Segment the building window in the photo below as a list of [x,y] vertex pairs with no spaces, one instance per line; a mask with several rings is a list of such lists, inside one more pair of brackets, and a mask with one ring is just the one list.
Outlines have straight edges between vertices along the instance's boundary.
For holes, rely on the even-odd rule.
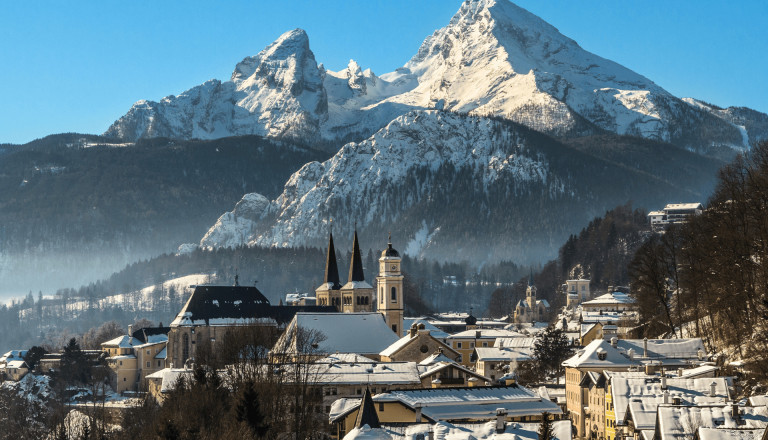
[[397,329],[397,325],[396,324],[392,324],[392,328],[393,332],[397,334],[398,333]]
[[456,345],[457,348],[461,349],[462,347],[462,342],[457,342]]
[[379,403],[379,411],[382,412],[384,411],[384,405],[383,403]]
[[380,303],[383,304],[384,304],[384,289],[382,286],[380,289]]
[[157,366],[160,367],[161,367],[161,362],[159,359],[157,362]]
[[397,302],[397,291],[396,287],[393,286],[391,289],[391,301],[393,302]]
[[182,348],[182,363],[186,362],[189,356],[189,335],[185,333],[184,332],[182,339],[183,339]]
[[151,367],[151,362],[149,361],[146,362],[146,367],[149,368]]

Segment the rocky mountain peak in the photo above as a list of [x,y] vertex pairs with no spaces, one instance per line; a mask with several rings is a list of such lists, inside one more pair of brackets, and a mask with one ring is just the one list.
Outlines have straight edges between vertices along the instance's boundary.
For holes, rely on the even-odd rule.
[[252,76],[260,66],[260,63],[266,62],[285,61],[290,58],[304,58],[309,51],[313,60],[314,56],[309,49],[309,40],[305,31],[299,28],[286,32],[273,42],[255,56],[247,57],[237,65],[231,77],[231,81],[243,80]]

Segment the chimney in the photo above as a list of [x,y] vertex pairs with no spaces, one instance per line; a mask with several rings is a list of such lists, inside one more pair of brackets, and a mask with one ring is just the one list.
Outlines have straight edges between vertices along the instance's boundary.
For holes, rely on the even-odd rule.
[[733,402],[731,406],[731,414],[732,418],[736,421],[738,421],[740,416],[739,413],[739,408],[738,403],[734,402]]
[[469,388],[470,387],[476,387],[477,385],[478,379],[474,377],[472,377],[467,380]]
[[504,432],[505,428],[505,420],[507,413],[507,412],[505,408],[497,408],[496,411],[496,433],[500,433]]
[[645,371],[646,375],[655,375],[655,370],[656,372],[655,365],[651,364],[646,364],[645,367]]
[[706,354],[702,349],[698,349],[700,350],[697,350],[697,355],[699,360],[703,360]]
[[684,371],[683,368],[679,368],[678,371],[678,377],[682,377],[684,375]]
[[664,390],[663,395],[663,403],[665,404],[669,404],[669,392],[668,390]]
[[410,329],[409,333],[411,338],[415,337],[418,331],[418,328],[416,324],[413,324]]
[[632,348],[631,347],[628,351],[628,354],[630,361],[634,360],[635,350]]
[[715,397],[716,395],[716,391],[717,383],[713,381],[710,385],[710,397]]
[[648,356],[648,341],[647,337],[643,339],[643,357],[647,358]]
[[667,390],[667,379],[666,375],[662,375],[661,378],[661,389],[663,390]]
[[441,384],[441,380],[439,378],[435,378],[431,383],[432,384],[432,388],[439,388]]
[[132,344],[132,341],[133,327],[130,323],[128,326],[128,334],[129,338],[128,343],[131,344]]
[[617,346],[617,344],[618,338],[614,336],[614,337],[611,338],[610,342],[612,347],[616,348]]
[[421,422],[422,414],[422,410],[421,403],[416,403],[415,406],[415,421],[416,423],[420,423]]
[[475,339],[480,339],[481,337],[481,331],[476,331],[475,335]]

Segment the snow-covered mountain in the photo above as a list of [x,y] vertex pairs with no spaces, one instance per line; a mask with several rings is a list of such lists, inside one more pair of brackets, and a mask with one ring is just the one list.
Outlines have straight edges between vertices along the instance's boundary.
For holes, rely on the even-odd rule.
[[269,246],[323,245],[332,219],[335,231],[351,231],[356,225],[367,246],[382,245],[390,229],[408,254],[453,260],[496,261],[506,259],[533,261],[549,257],[571,233],[596,215],[629,199],[645,202],[644,194],[692,194],[688,191],[644,173],[626,169],[568,147],[547,136],[512,122],[433,110],[418,110],[399,117],[364,141],[346,144],[335,156],[324,162],[309,162],[290,177],[280,195],[270,202],[258,194],[246,194],[232,212],[224,213],[199,244],[205,248],[232,247],[242,244]]
[[[463,3],[448,25],[426,38],[415,56],[401,69],[379,76],[352,61],[340,72],[329,71],[315,61],[306,33],[298,29],[286,33],[258,54],[238,63],[229,81],[212,80],[176,96],[165,97],[159,102],[139,101],[107,130],[106,135],[132,140],[142,137],[209,138],[249,134],[312,140],[362,139],[412,109],[439,109],[473,114],[501,116],[554,135],[579,135],[603,130],[671,142],[695,151],[714,145],[742,148],[746,139],[756,137],[742,132],[754,124],[734,122],[732,117],[684,102],[640,74],[586,51],[540,18],[505,0],[472,0]],[[766,115],[756,112],[742,117],[749,119]]]

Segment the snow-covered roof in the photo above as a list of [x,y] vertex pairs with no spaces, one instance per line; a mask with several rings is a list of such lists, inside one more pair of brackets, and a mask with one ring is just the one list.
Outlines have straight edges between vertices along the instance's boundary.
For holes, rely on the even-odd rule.
[[5,365],[5,369],[10,369],[14,368],[15,369],[24,368],[28,368],[25,361],[23,360],[13,360],[11,361],[7,361]]
[[609,322],[616,323],[626,320],[638,321],[639,313],[635,310],[611,311],[588,310],[584,309],[579,306],[581,321],[584,323],[602,323],[604,324]]
[[768,406],[768,395],[756,395],[748,398],[748,401],[751,406]]
[[13,360],[23,359],[27,354],[28,350],[10,350],[2,355],[0,358],[0,364],[4,363],[8,361]]
[[660,435],[660,440],[685,440],[691,438],[692,432],[696,427],[703,428],[714,428],[718,430],[729,429],[765,429],[768,424],[768,407],[738,407],[739,416],[738,421],[732,417],[733,405],[728,405],[680,406],[659,405],[658,410],[658,416],[656,428]]
[[606,304],[616,305],[621,304],[633,304],[637,301],[626,293],[620,292],[613,292],[611,293],[607,293],[597,297],[589,301],[583,302],[581,306],[594,306]]
[[[661,378],[657,376],[651,376],[644,378],[611,377],[611,388],[617,424],[623,424],[628,410],[637,429],[650,429],[654,427],[657,407],[664,403],[664,392],[661,385]],[[688,379],[680,378],[667,378],[668,403],[672,403],[674,398],[680,398],[682,403],[693,405],[698,405],[725,402],[729,397],[727,379],[722,378],[713,378]],[[711,383],[715,383],[715,396],[710,395]]]
[[[434,424],[417,424],[409,426],[404,430],[383,423],[382,427],[393,433],[393,440],[411,440],[422,434],[426,440],[434,432],[434,439],[457,440],[537,440],[540,423],[506,423],[503,432],[496,433],[495,420],[481,423],[449,423],[442,420]],[[572,440],[571,424],[569,420],[552,421],[552,440]]]
[[406,334],[406,335],[396,341],[380,352],[380,355],[383,356],[389,357],[396,353],[409,344],[413,338],[410,334]]
[[506,338],[510,338],[521,335],[519,333],[514,331],[501,329],[476,329],[474,330],[468,330],[449,335],[447,339],[487,339]]
[[140,345],[133,346],[137,349],[148,347],[159,344],[168,343],[168,335],[152,335],[148,337],[148,342]]
[[440,362],[429,365],[419,365],[418,368],[422,379],[446,369],[453,368],[462,371],[464,375],[474,377],[485,382],[489,382],[490,379],[479,374],[455,362],[452,361],[448,362]]
[[544,307],[549,308],[550,306],[549,302],[545,299],[539,299],[538,301],[537,299],[537,304],[542,304]]
[[134,339],[128,335],[123,335],[115,338],[111,340],[99,344],[103,347],[108,347],[113,348],[111,347],[124,348],[132,348],[134,342],[140,342],[138,341],[134,341]]
[[368,363],[377,362],[370,358],[354,353],[334,353],[316,361],[316,363]]
[[[563,366],[578,368],[604,368],[627,367],[639,364],[639,360],[631,360],[620,351],[612,346],[609,342],[600,339],[593,341],[584,348],[578,351],[574,356],[563,362]],[[604,357],[600,358],[602,353]]]
[[[279,339],[275,346],[275,351],[297,352],[295,336],[298,330],[321,334],[325,339],[317,342],[317,348],[311,348],[314,353],[344,353],[377,354],[395,342],[399,337],[387,326],[382,314],[376,312],[368,313],[306,313],[300,312],[295,315],[293,319]],[[311,349],[307,347],[302,350],[307,351]]]
[[700,427],[698,431],[699,440],[761,440],[764,432],[765,432],[765,428],[748,429],[731,429]]
[[132,354],[127,354],[129,355],[121,355],[113,356],[106,358],[109,360],[119,360],[132,359],[136,359],[136,356]]
[[426,319],[422,318],[404,318],[403,322],[404,332],[406,332],[410,329],[412,325],[417,324],[417,325],[422,324],[424,325],[424,329],[430,331],[430,335],[437,339],[443,340],[449,336],[449,334],[435,326],[435,325]]
[[481,361],[485,362],[490,361],[506,361],[510,362],[515,361],[527,361],[531,359],[530,353],[528,353],[510,348],[484,347],[476,347],[475,350],[477,354],[477,361]]
[[171,327],[188,326],[234,326],[259,324],[274,325],[283,324],[289,322],[297,312],[322,312],[336,310],[331,306],[273,306],[255,286],[226,286],[198,285],[190,297],[171,324]]
[[426,366],[441,362],[455,363],[455,361],[447,356],[442,352],[437,352],[429,356],[420,362],[419,363],[420,366]]
[[714,377],[719,368],[714,365],[703,365],[698,367],[685,369],[682,370],[683,375],[677,376],[678,372],[676,370],[672,370],[668,372],[678,377],[685,378],[708,377]]
[[173,390],[180,376],[184,376],[186,380],[192,377],[193,371],[190,369],[182,369],[166,368],[146,376],[147,379],[161,379],[161,387],[160,392],[165,393]]
[[670,210],[682,210],[701,209],[703,204],[699,203],[680,203],[678,204],[667,204],[664,209],[665,211]]
[[419,371],[415,362],[374,362],[369,360],[369,363],[340,363],[312,364],[308,377],[310,382],[318,384],[327,384],[340,385],[351,384],[376,385],[420,385],[421,383]]
[[585,335],[597,325],[600,323],[585,323],[580,325],[580,336],[584,336]]
[[387,402],[398,401],[411,408],[421,407],[423,415],[433,420],[478,420],[495,418],[497,408],[504,408],[507,412],[509,417],[520,417],[528,415],[538,415],[545,411],[551,414],[562,414],[558,405],[523,387],[517,386],[505,387],[434,388],[436,389],[400,390],[379,394],[373,397],[374,402]]
[[[692,360],[698,359],[699,353],[707,353],[700,337],[688,339],[655,339],[646,341],[637,339],[618,339],[616,348],[612,346],[610,342],[603,340],[595,340],[579,351],[572,357],[562,363],[565,367],[586,368],[594,368],[598,367],[611,368],[637,365],[651,361],[663,361],[665,365],[686,365]],[[600,353],[604,353],[604,358],[600,360]],[[644,347],[647,342],[647,354],[644,350]],[[630,360],[630,350],[634,352]]]
[[666,214],[662,211],[651,211],[646,215],[649,216],[662,216]]
[[158,354],[153,357],[156,359],[166,359],[167,357],[167,347],[164,347]]
[[515,337],[509,337],[497,338],[494,343],[494,347],[503,348],[511,348],[528,350],[532,350],[534,349],[537,338],[527,336],[519,335]]
[[359,407],[361,403],[361,398],[341,398],[336,400],[332,403],[331,408],[329,415],[329,421],[332,422],[338,419],[338,418],[347,414],[351,411]]
[[535,390],[542,398],[550,400],[554,402],[562,403],[566,403],[566,391],[564,387],[541,386]]
[[429,330],[421,329],[413,335],[409,332],[404,336],[383,350],[380,355],[384,357],[390,357],[394,355],[414,341],[418,339],[418,336],[425,336],[434,340],[436,344],[442,348],[442,350],[446,350],[458,356],[458,354],[449,346],[440,340],[433,337]]
[[361,427],[357,427],[353,429],[343,437],[343,440],[392,440],[393,438],[385,429],[379,428],[372,428],[366,424]]

